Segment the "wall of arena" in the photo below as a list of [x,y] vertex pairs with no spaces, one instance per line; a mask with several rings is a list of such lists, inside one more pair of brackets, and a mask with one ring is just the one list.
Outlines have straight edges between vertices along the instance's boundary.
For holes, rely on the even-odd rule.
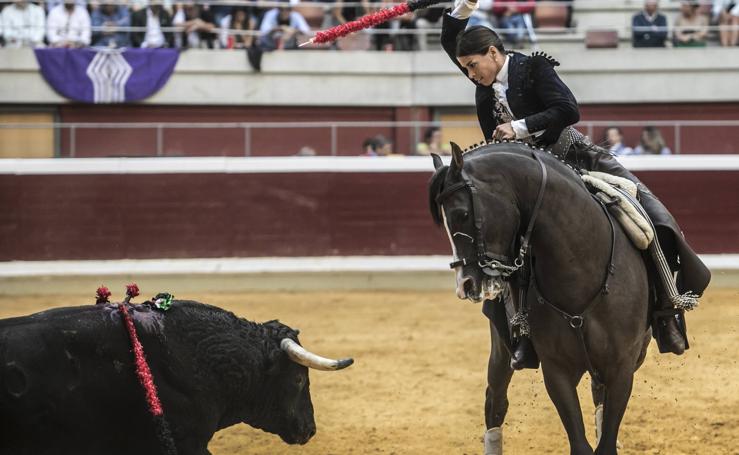
[[[448,254],[448,239],[432,224],[427,208],[427,183],[432,171],[431,159],[423,157],[383,160],[360,158],[203,158],[56,160],[4,160],[0,165],[0,261],[29,260],[320,256],[425,255]],[[679,222],[692,246],[701,254],[739,253],[739,210],[734,195],[739,194],[739,159],[734,156],[674,156],[666,157],[632,157],[624,161],[664,202]]]

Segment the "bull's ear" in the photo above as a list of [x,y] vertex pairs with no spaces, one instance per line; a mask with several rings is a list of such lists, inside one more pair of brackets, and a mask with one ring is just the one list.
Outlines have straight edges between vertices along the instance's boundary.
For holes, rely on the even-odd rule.
[[459,170],[463,169],[463,152],[461,148],[454,142],[450,142],[451,147],[452,151],[452,155],[454,167]]
[[443,163],[441,158],[438,154],[432,153],[431,152],[431,156],[433,161],[434,168],[437,170],[443,166]]

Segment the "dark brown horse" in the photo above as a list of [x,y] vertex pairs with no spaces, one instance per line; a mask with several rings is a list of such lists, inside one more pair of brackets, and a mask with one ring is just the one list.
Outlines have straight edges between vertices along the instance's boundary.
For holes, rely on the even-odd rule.
[[[436,172],[430,183],[430,207],[435,221],[447,228],[454,253],[458,297],[477,301],[495,301],[507,287],[515,288],[514,277],[525,261],[532,271],[527,297],[531,337],[541,362],[546,389],[558,412],[569,438],[571,454],[594,454],[587,440],[576,386],[586,371],[593,375],[593,398],[602,414],[596,454],[616,454],[618,430],[631,393],[634,373],[644,360],[651,333],[648,320],[651,295],[648,274],[641,253],[635,249],[618,225],[614,226],[602,206],[592,198],[576,172],[551,155],[519,143],[487,144],[463,155],[455,144],[451,166],[444,166],[438,157],[434,158]],[[491,323],[492,348],[489,363],[485,410],[487,428],[485,453],[502,454],[501,429],[508,408],[507,391],[513,372],[509,365],[510,353],[506,346],[508,335]]]

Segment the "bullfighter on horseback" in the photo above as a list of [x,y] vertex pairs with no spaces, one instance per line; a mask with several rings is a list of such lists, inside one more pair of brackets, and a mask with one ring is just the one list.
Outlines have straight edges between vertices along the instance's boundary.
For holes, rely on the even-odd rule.
[[[455,8],[444,13],[441,40],[443,48],[458,67],[476,86],[475,99],[479,123],[486,140],[519,140],[551,150],[555,155],[576,167],[590,171],[598,171],[626,178],[637,185],[640,202],[655,227],[655,238],[650,247],[651,271],[657,276],[656,285],[657,304],[652,319],[653,332],[661,352],[671,352],[680,356],[688,346],[683,311],[692,308],[710,281],[710,272],[686,242],[675,220],[663,204],[632,174],[604,149],[598,147],[571,126],[580,120],[576,98],[553,70],[559,63],[545,54],[536,52],[531,56],[506,51],[498,35],[488,28],[476,26],[465,29],[470,16],[477,7],[477,0],[458,0]],[[510,324],[517,334],[511,358],[511,368],[518,369],[538,366],[536,355],[527,333],[525,299],[520,299]],[[490,301],[485,301],[483,312],[491,318]]]

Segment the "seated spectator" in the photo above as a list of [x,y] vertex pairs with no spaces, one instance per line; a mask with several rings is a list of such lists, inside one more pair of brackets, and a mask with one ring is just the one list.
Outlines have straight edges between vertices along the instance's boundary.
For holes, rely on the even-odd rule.
[[633,47],[637,48],[656,47],[665,47],[665,42],[668,36],[667,25],[667,20],[665,16],[658,12],[658,0],[646,0],[643,11],[633,16],[632,21],[632,39]]
[[708,33],[708,28],[709,22],[706,16],[698,13],[699,3],[694,1],[681,1],[681,13],[675,22],[674,45],[677,47],[705,47]]
[[79,6],[68,0],[65,0],[65,4],[60,4],[54,7],[49,13],[47,20],[47,38],[50,45],[56,47],[80,47],[89,46],[91,41],[91,22],[89,14],[85,8]]
[[665,142],[658,128],[651,126],[646,126],[641,133],[640,143],[634,150],[635,155],[669,155],[673,152],[665,145]]
[[6,46],[15,48],[24,47],[36,47],[42,45],[45,32],[45,24],[46,20],[43,8],[25,0],[14,0],[13,3],[5,7],[0,14],[0,27]]
[[212,13],[207,5],[191,4],[178,5],[172,21],[174,26],[179,26],[183,28],[182,34],[178,34],[175,39],[178,47],[187,48],[204,48],[213,49],[216,39],[215,28],[215,20]]
[[443,142],[441,129],[438,127],[431,127],[426,130],[423,142],[417,143],[415,154],[418,155],[429,155],[433,153],[440,155],[451,155],[451,148],[449,144]]
[[263,50],[268,51],[278,49],[298,49],[298,37],[301,35],[308,36],[312,35],[310,28],[301,14],[297,12],[293,11],[291,7],[284,7],[271,9],[265,13],[260,28],[260,35],[259,40],[260,46]]
[[721,28],[719,31],[721,45],[725,47],[735,46],[739,45],[739,3],[735,0],[715,0],[713,6],[713,14],[716,21]]
[[131,16],[131,27],[145,27],[147,32],[132,32],[130,35],[131,42],[134,47],[149,48],[174,47],[174,37],[172,32],[163,32],[162,28],[172,27],[172,19],[170,13],[159,4],[155,4],[134,12]]
[[254,36],[246,33],[238,33],[234,31],[243,31],[248,32],[256,30],[256,19],[251,12],[251,8],[245,7],[234,7],[230,14],[223,18],[220,23],[221,33],[220,37],[221,47],[225,49],[242,49],[251,47],[254,40]]
[[[93,27],[129,27],[131,22],[128,8],[124,5],[107,4],[103,4],[95,9],[94,7],[91,17],[91,22]],[[92,36],[92,46],[98,46],[116,48],[128,47],[130,45],[129,32],[125,31],[103,31],[95,31]]]
[[635,154],[634,153],[633,149],[623,144],[623,134],[621,129],[613,126],[606,129],[605,135],[605,139],[607,144],[609,148],[610,153],[616,156],[622,156]]
[[363,151],[359,156],[368,156],[372,157],[377,156],[377,151],[378,145],[376,137],[369,137],[363,141],[362,146]]
[[493,5],[493,14],[497,19],[499,29],[502,31],[502,36],[510,43],[515,46],[519,45],[523,40],[527,33],[527,27],[524,16],[526,14],[531,14],[535,8],[535,3],[530,0],[517,0],[504,2],[500,5]]

